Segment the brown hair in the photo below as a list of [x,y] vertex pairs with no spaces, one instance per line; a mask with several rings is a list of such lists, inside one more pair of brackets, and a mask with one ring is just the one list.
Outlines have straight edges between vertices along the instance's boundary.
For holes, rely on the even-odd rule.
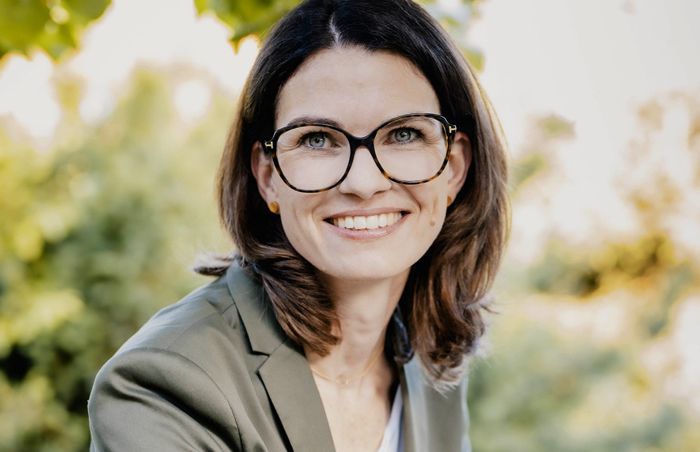
[[[281,88],[307,58],[319,50],[339,46],[359,46],[371,51],[387,51],[407,58],[427,77],[440,101],[441,113],[468,135],[472,146],[472,162],[464,185],[448,211],[443,228],[427,252],[412,268],[394,319],[405,318],[406,340],[419,356],[424,368],[435,384],[455,382],[461,375],[465,355],[473,351],[485,328],[483,317],[486,295],[494,280],[508,233],[507,166],[501,131],[490,105],[467,63],[443,30],[422,8],[408,0],[375,1],[365,0],[310,0],[303,3],[280,20],[264,43],[241,94],[239,115],[231,130],[220,163],[217,187],[220,218],[239,250],[217,264],[200,266],[196,270],[203,274],[222,275],[235,258],[261,282],[280,325],[290,339],[322,355],[341,339],[332,333],[337,317],[328,294],[316,276],[316,269],[294,250],[284,234],[279,217],[270,213],[258,192],[251,168],[251,151],[255,142],[264,140],[272,134],[277,96]],[[399,319],[398,329],[405,328]],[[410,349],[402,358],[410,357]]]

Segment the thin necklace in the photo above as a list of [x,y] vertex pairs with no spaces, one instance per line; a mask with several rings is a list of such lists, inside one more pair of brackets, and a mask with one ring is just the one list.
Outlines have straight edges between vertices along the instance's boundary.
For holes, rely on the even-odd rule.
[[371,369],[377,361],[382,354],[382,347],[379,347],[377,351],[365,368],[361,373],[355,376],[349,377],[345,376],[337,377],[331,377],[320,372],[310,366],[311,371],[316,375],[321,378],[325,380],[333,382],[337,384],[343,385],[347,385],[353,381],[363,378]]

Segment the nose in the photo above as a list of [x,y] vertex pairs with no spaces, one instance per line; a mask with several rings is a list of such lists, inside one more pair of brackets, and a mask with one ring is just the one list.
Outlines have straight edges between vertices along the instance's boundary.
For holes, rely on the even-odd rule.
[[391,181],[385,177],[374,160],[368,148],[364,146],[360,146],[356,150],[352,163],[347,175],[338,188],[341,193],[348,194],[353,194],[363,199],[368,199],[377,193],[391,189]]

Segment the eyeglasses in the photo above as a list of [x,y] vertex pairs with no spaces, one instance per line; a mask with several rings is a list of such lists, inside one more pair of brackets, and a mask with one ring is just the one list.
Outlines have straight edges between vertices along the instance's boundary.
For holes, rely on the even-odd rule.
[[397,183],[413,185],[427,182],[439,176],[447,165],[450,145],[458,128],[442,116],[430,113],[413,113],[396,117],[383,123],[364,137],[356,137],[334,125],[319,123],[296,123],[277,129],[269,140],[264,142],[265,150],[272,155],[274,164],[282,179],[291,188],[300,192],[311,193],[324,191],[339,185],[348,174],[358,147],[365,146],[369,151],[375,163],[385,177]]

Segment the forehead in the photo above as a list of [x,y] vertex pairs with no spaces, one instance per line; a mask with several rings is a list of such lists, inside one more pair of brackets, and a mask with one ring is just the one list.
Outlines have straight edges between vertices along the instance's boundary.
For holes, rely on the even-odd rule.
[[275,127],[281,127],[300,117],[309,116],[332,119],[350,132],[360,134],[367,132],[383,121],[402,114],[421,112],[439,113],[439,102],[429,82],[421,72],[406,58],[388,52],[367,50],[359,47],[338,47],[320,51],[305,61],[283,87],[278,98],[275,115]]

